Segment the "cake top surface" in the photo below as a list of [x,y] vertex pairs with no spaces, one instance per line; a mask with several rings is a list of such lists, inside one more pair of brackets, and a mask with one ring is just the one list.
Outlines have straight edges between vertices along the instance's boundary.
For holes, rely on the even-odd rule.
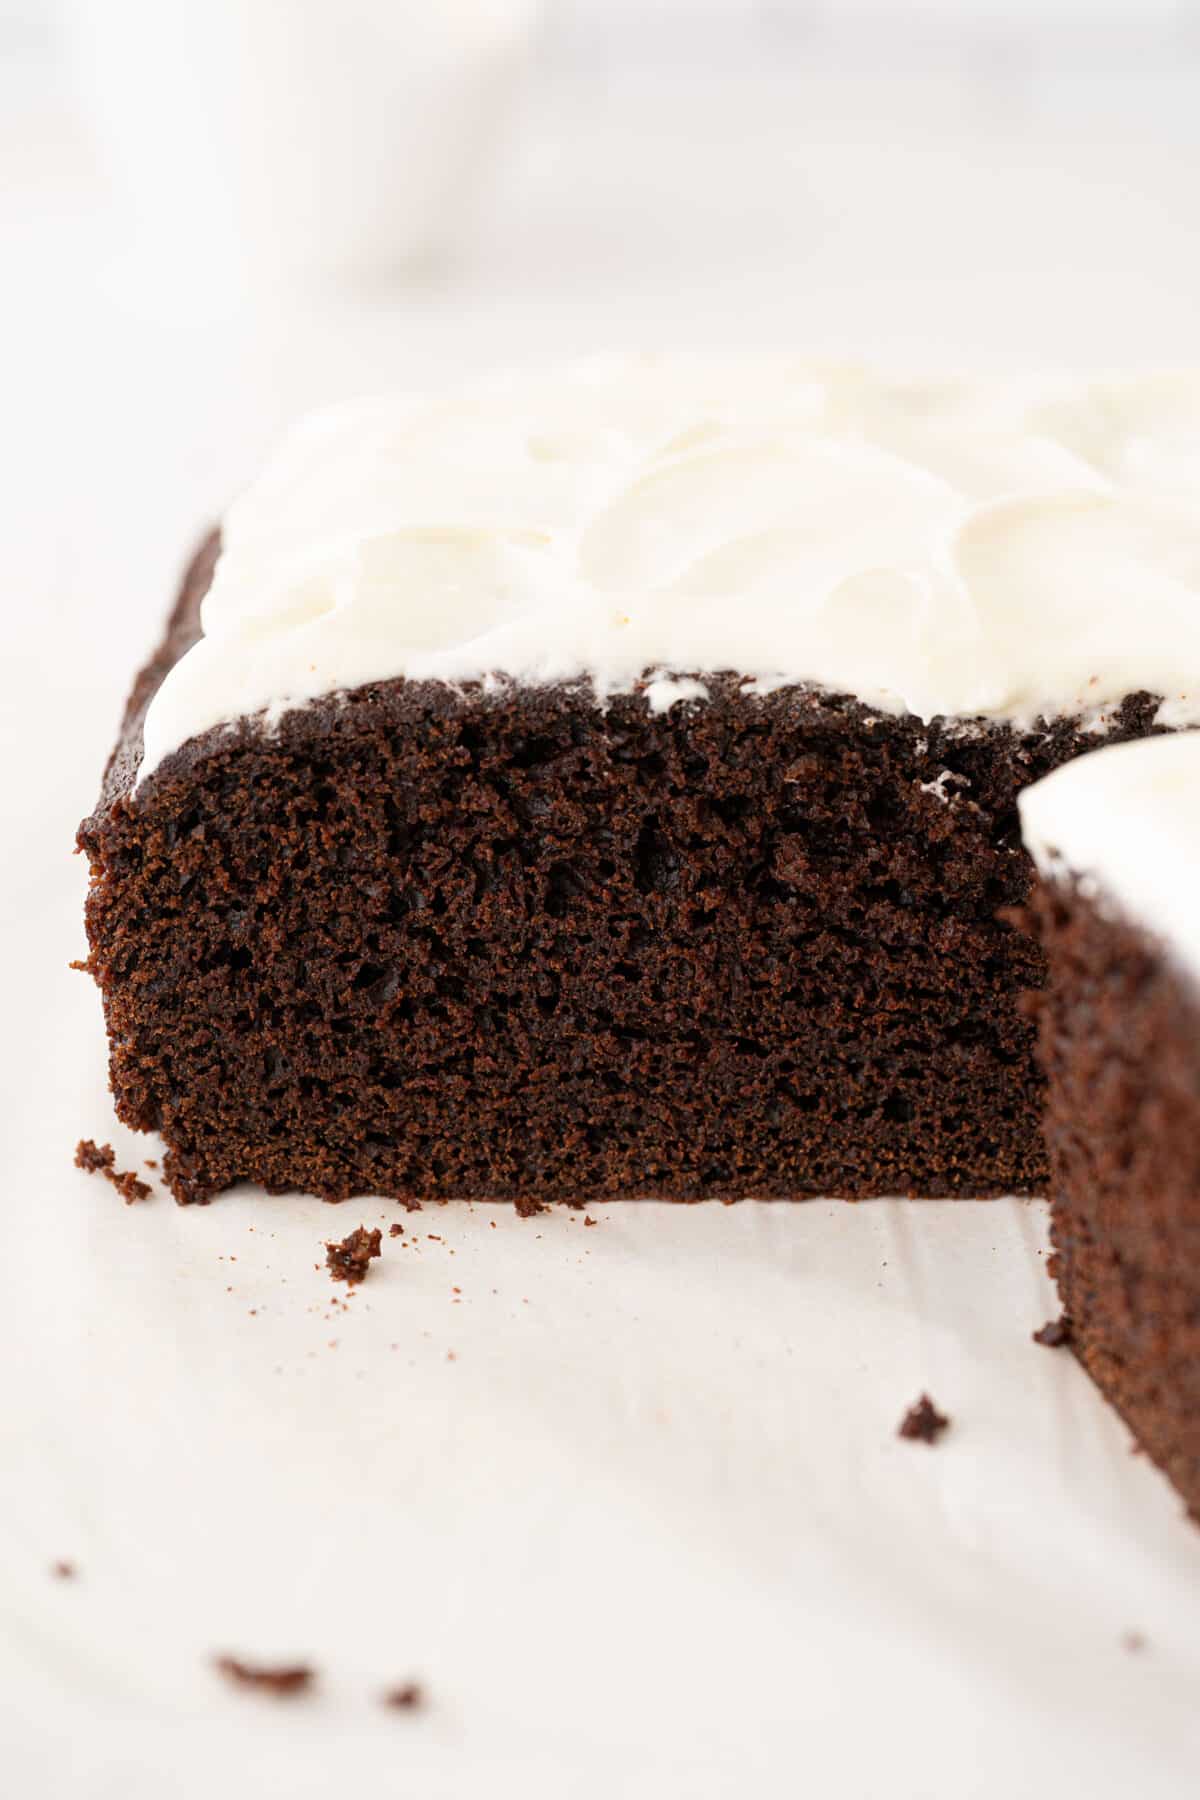
[[455,682],[504,676],[525,684],[590,678],[600,701],[648,676],[651,707],[702,695],[703,674],[731,670],[758,687],[810,682],[892,712],[1034,723],[1040,716],[1089,715],[1102,730],[1107,708],[1137,689],[1163,696],[1165,723],[1200,723],[1200,371],[1085,381],[907,381],[780,358],[746,361],[644,356],[596,359],[553,370],[500,375],[435,400],[398,396],[364,400],[315,415],[295,430],[223,521],[223,552],[203,608],[204,638],[173,668],[146,715],[143,776],[183,741],[222,723],[397,676]]
[[1160,940],[1174,958],[1200,976],[1200,732],[1189,731],[1108,746],[1068,763],[1025,790],[1018,798],[1025,844],[1043,873],[1053,878],[1067,874],[1078,878],[1086,894],[1115,904],[1124,916]]

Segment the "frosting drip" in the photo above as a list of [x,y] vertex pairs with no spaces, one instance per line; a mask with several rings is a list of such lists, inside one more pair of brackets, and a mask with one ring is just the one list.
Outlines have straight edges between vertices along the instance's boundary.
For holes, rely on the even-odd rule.
[[204,638],[173,668],[146,714],[143,777],[184,740],[220,724],[397,676],[455,682],[500,675],[525,684],[589,678],[600,701],[649,675],[650,706],[702,699],[704,674],[734,670],[759,689],[800,681],[848,693],[884,711],[1033,724],[1040,715],[1088,714],[1102,730],[1106,708],[1138,688],[1161,695],[1166,723],[1200,723],[1200,373],[1026,388],[1007,382],[905,382],[785,360],[726,362],[670,356],[595,360],[550,372],[504,376],[434,402],[394,397],[357,402],[309,418],[227,513],[217,574],[203,607]]

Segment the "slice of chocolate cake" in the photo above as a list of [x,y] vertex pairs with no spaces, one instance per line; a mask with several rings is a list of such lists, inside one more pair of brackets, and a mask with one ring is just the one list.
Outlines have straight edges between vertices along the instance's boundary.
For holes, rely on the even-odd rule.
[[426,409],[374,401],[311,421],[236,506],[191,570],[162,650],[137,684],[97,810],[80,832],[92,866],[89,963],[104,993],[116,1106],[125,1123],[163,1132],[176,1197],[201,1201],[241,1178],[328,1195],[486,1196],[516,1200],[1030,1192],[1046,1178],[1031,1030],[1016,997],[1043,977],[1041,951],[996,915],[1026,898],[1032,870],[1018,838],[1018,791],[1095,743],[1200,718],[1200,620],[1194,513],[1137,491],[1149,464],[1132,450],[1161,431],[1155,483],[1168,489],[1180,394],[1149,385],[1023,396],[1012,386],[899,386],[847,371],[641,359],[498,382]]
[[1102,750],[1054,774],[1021,797],[1024,836],[1043,873],[1031,910],[1049,961],[1050,985],[1037,999],[1038,1053],[1048,1081],[1046,1136],[1050,1162],[1053,1265],[1078,1357],[1200,1519],[1200,732]]

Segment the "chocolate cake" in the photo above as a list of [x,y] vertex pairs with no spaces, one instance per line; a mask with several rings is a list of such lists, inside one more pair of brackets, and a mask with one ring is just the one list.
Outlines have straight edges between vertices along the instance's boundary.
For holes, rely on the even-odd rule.
[[1042,950],[997,914],[1026,900],[1032,875],[1016,820],[1019,791],[1090,747],[1200,718],[1200,636],[1177,607],[1186,530],[1175,507],[1143,499],[1128,451],[1178,399],[1145,386],[1022,396],[1013,387],[907,386],[795,365],[728,367],[667,359],[599,365],[490,386],[424,410],[374,401],[309,423],[282,452],[193,562],[161,649],[136,685],[96,811],[79,833],[92,867],[89,965],[103,992],[118,1115],[167,1141],[166,1177],[178,1200],[203,1201],[240,1179],[321,1194],[557,1200],[1034,1192],[1047,1178],[1032,1030],[1016,999],[1044,979]]
[[1200,907],[1200,733],[1102,750],[1032,789],[1021,803],[1026,836],[1044,873],[1031,909],[1049,964],[1049,987],[1037,996],[1038,1054],[1047,1078],[1046,1135],[1050,1164],[1052,1267],[1070,1323],[1069,1340],[1081,1361],[1200,1520]]

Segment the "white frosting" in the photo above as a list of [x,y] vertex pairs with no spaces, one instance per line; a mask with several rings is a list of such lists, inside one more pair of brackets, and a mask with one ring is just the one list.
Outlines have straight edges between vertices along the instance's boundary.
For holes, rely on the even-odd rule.
[[1067,873],[1080,879],[1085,891],[1106,902],[1161,941],[1178,962],[1200,976],[1200,733],[1182,733],[1106,747],[1067,764],[1021,793],[1019,803],[1024,840],[1039,868],[1052,879]]
[[739,362],[647,357],[595,360],[549,373],[503,376],[437,402],[387,397],[320,413],[299,427],[224,520],[224,550],[202,612],[205,637],[169,674],[146,715],[144,775],[187,738],[223,723],[399,675],[456,682],[499,674],[525,684],[588,677],[601,701],[651,673],[651,707],[704,699],[703,675],[735,670],[758,691],[801,680],[852,694],[885,711],[1034,723],[1039,715],[1087,714],[1103,729],[1106,707],[1136,688],[1163,694],[1170,723],[1200,723],[1200,373],[1029,389],[1009,382],[908,383],[786,360]]

